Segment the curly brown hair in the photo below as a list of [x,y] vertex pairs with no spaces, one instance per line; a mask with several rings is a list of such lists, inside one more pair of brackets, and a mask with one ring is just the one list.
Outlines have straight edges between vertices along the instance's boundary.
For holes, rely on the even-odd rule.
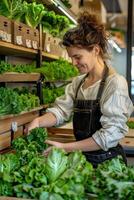
[[97,18],[94,14],[90,14],[87,12],[83,12],[85,13],[81,13],[80,17],[78,19],[78,24],[76,28],[73,28],[67,31],[64,36],[62,44],[66,47],[76,46],[81,48],[85,48],[89,50],[89,51],[93,49],[93,47],[97,44],[100,48],[100,54],[102,58],[108,58],[107,46],[108,42],[108,35],[105,29],[105,27]]

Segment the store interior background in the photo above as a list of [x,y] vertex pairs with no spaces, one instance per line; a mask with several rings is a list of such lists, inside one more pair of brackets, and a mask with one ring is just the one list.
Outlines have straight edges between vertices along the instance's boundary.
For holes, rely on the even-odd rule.
[[129,88],[129,92],[131,97],[134,103],[134,4],[133,0],[70,0],[71,6],[72,4],[71,10],[74,14],[76,17],[80,11],[87,10],[93,12],[95,12],[101,18],[103,23],[105,24],[108,29],[118,29],[120,33],[121,31],[123,34],[123,38],[119,38],[117,37],[113,39],[119,48],[119,49],[113,48],[115,47],[110,47],[111,58],[110,63],[117,71],[119,73],[125,77],[127,79]]

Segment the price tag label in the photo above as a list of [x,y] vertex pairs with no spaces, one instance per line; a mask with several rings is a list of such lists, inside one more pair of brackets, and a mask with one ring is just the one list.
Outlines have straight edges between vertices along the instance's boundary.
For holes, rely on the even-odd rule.
[[12,131],[16,132],[18,130],[18,126],[17,122],[13,122],[12,121],[11,126]]
[[23,44],[22,37],[23,36],[16,36],[16,42],[18,45],[22,45]]
[[30,39],[26,39],[26,45],[28,48],[32,48],[32,43]]
[[50,45],[51,44],[47,44],[46,46],[46,50],[49,54],[51,52]]
[[32,45],[34,49],[38,49],[38,42],[36,41],[32,41]]

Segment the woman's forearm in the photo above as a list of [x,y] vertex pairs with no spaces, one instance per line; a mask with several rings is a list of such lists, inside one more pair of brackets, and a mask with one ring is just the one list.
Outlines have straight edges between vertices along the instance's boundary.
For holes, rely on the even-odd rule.
[[57,120],[54,114],[49,112],[47,113],[42,116],[37,118],[39,125],[39,127],[45,127],[48,128],[46,127],[51,127],[55,125]]
[[90,138],[89,138],[79,141],[68,143],[64,143],[64,147],[63,148],[68,152],[74,151],[76,150],[80,150],[84,152],[89,151],[94,151],[102,149],[100,147],[91,136]]

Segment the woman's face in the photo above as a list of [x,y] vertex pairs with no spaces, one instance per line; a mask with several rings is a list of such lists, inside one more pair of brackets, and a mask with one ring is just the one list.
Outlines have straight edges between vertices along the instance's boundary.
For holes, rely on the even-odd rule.
[[82,74],[86,73],[91,72],[95,65],[97,60],[96,55],[96,51],[94,47],[93,50],[89,51],[87,49],[76,47],[67,47],[67,51],[69,56],[72,60],[72,64],[77,67],[80,73]]

